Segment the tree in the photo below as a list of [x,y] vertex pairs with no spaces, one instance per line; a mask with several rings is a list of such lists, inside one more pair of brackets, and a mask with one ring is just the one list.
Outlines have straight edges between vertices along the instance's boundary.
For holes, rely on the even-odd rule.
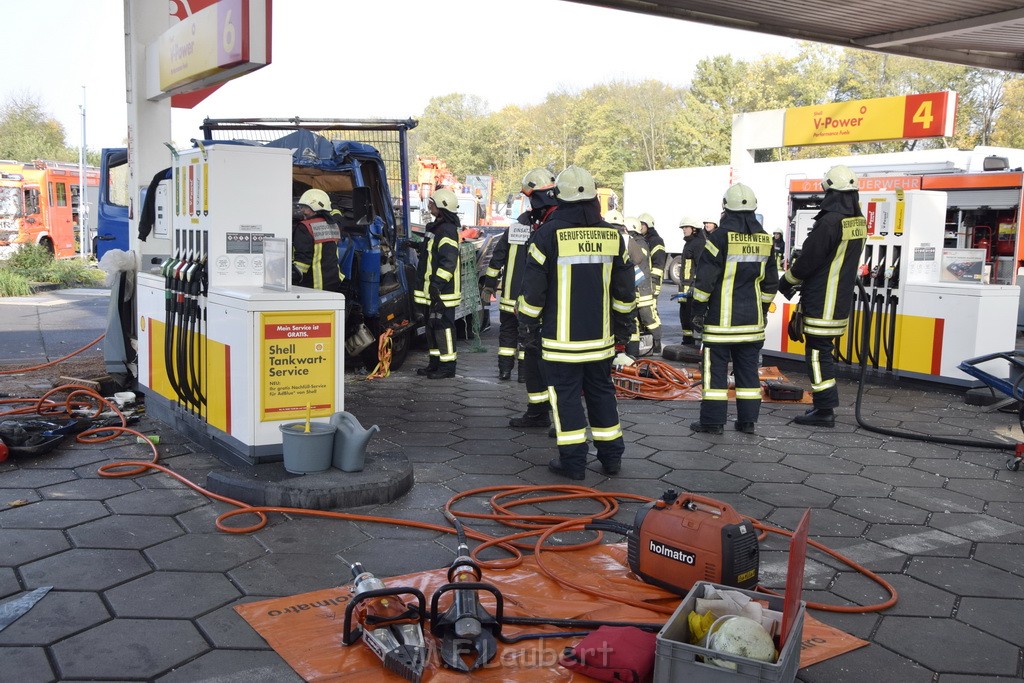
[[1020,148],[1024,147],[1024,79],[1018,78],[1013,78],[1004,83],[1002,96],[1003,106],[997,119],[991,139],[993,145]]
[[38,98],[28,93],[19,93],[11,96],[0,110],[0,158],[22,161],[41,159],[78,162],[78,149],[67,147],[65,130],[61,124],[44,110]]

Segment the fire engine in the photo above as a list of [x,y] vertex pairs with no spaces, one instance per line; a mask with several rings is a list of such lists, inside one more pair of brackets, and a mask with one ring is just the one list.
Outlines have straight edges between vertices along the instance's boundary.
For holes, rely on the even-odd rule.
[[[76,235],[81,223],[82,194],[80,188],[80,170],[76,164],[37,160],[29,163],[10,161],[0,162],[0,257],[6,257],[25,244],[39,244],[57,258],[76,256]],[[89,166],[86,170],[86,205],[95,204],[99,175],[98,169]]]

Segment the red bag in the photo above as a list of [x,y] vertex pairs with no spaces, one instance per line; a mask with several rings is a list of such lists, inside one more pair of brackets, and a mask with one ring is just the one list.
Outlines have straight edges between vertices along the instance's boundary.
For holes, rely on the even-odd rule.
[[573,648],[566,648],[558,663],[573,672],[582,674],[601,681],[643,683],[652,679],[655,661],[656,634],[630,626],[622,627],[602,626],[589,634]]

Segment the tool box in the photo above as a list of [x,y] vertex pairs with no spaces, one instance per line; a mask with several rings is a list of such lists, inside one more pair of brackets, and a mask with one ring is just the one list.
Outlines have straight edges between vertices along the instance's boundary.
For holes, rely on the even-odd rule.
[[[710,585],[722,590],[741,593],[757,601],[766,602],[770,610],[782,612],[785,598],[702,581],[695,584],[669,620],[657,635],[654,683],[673,683],[679,681],[699,681],[703,683],[741,683],[754,681],[776,683],[794,682],[799,667],[800,647],[806,605],[801,600],[798,612],[776,663],[769,663],[711,650],[701,646],[689,644],[690,630],[688,616],[695,606],[697,598],[704,595],[704,587]],[[736,670],[723,667],[711,662],[712,658],[735,664]]]

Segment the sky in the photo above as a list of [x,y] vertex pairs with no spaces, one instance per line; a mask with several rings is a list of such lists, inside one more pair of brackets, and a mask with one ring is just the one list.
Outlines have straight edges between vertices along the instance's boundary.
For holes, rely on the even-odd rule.
[[[462,3],[433,3],[402,0],[274,0],[273,9],[272,64],[225,85],[193,109],[172,111],[172,136],[179,147],[198,134],[203,117],[409,118],[419,116],[432,97],[455,92],[482,97],[492,112],[512,104],[523,106],[541,103],[547,94],[561,89],[578,90],[607,81],[656,79],[674,86],[688,85],[698,60],[725,53],[746,61],[770,53],[794,53],[798,44],[789,39],[554,0],[478,0]],[[64,126],[69,146],[81,144],[83,101],[86,114],[85,142],[90,150],[123,145],[127,127],[125,96],[123,0],[45,0],[45,17],[40,12],[41,3],[3,1],[5,54],[26,56],[15,61],[21,66],[7,69],[0,84],[0,105],[14,96],[31,95]]]

